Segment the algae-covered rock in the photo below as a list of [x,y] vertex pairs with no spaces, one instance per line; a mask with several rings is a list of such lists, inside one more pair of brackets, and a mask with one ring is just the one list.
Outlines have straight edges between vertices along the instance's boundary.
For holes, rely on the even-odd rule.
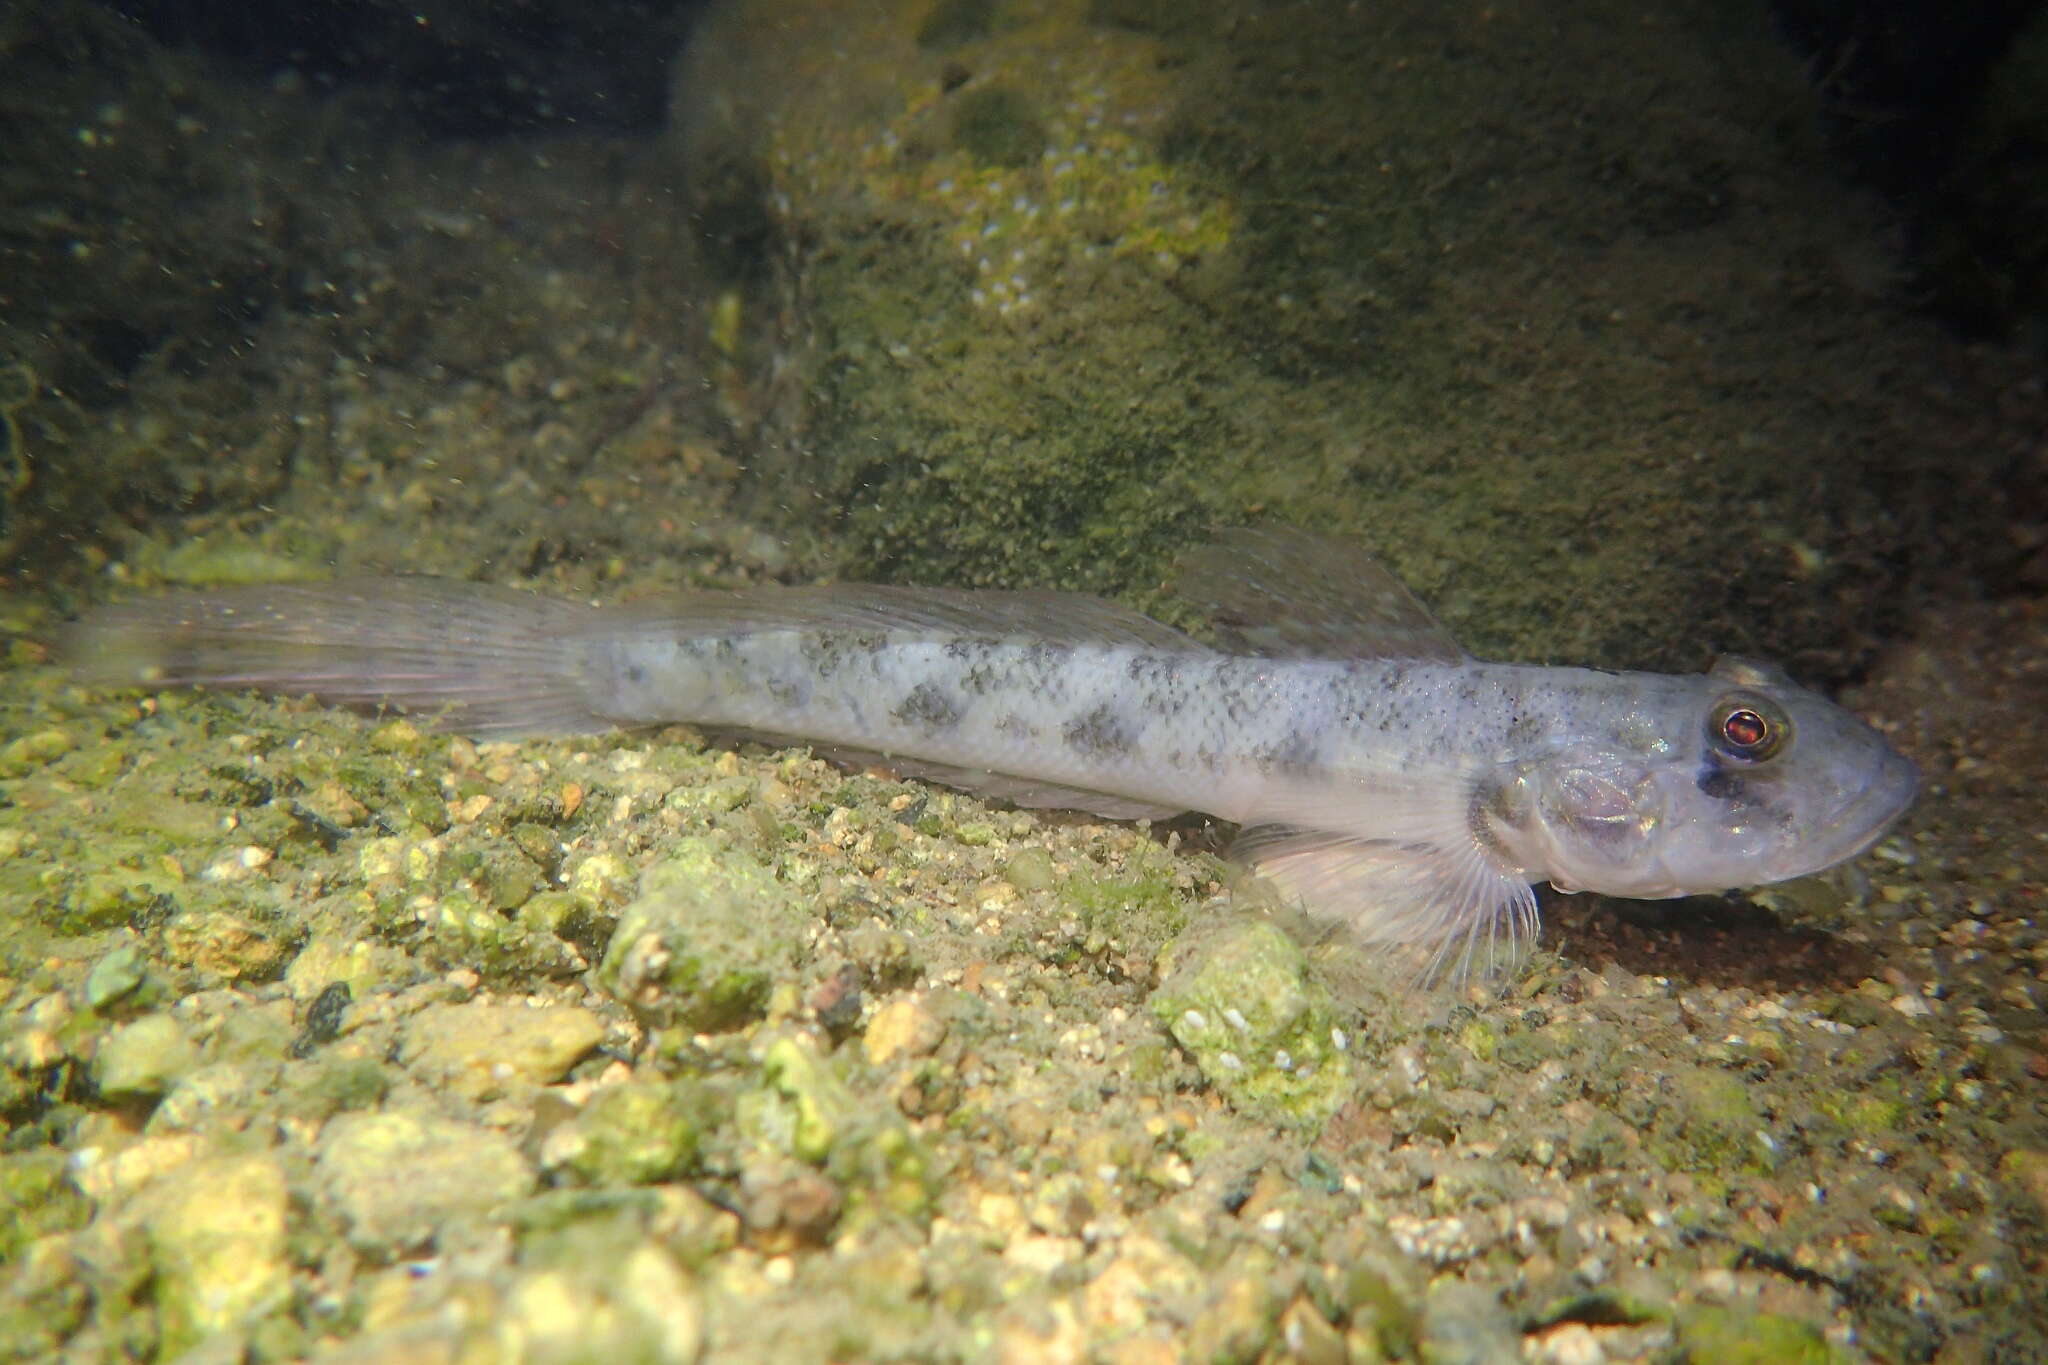
[[82,874],[61,899],[47,906],[46,921],[51,929],[65,935],[94,933],[131,924],[139,914],[176,903],[182,887],[182,878],[161,867],[102,866]]
[[[1745,650],[1792,641],[1831,667],[1894,612],[1902,569],[1870,565],[1862,545],[1941,542],[1965,558],[1982,554],[1990,461],[1936,481],[1883,387],[1886,364],[1842,342],[1912,350],[1881,315],[1883,289],[1845,289],[1820,308],[1756,261],[1755,232],[1775,260],[1849,260],[1869,229],[1835,203],[1803,136],[1799,68],[1761,26],[1658,11],[1672,27],[1645,51],[1640,14],[1627,8],[1383,6],[1363,25],[1346,8],[1054,3],[845,5],[739,0],[716,13],[678,71],[674,126],[707,240],[792,243],[812,348],[799,440],[774,422],[750,458],[767,508],[828,509],[851,575],[941,583],[1138,589],[1203,525],[1255,515],[1359,530],[1487,653],[1695,667],[1702,637]],[[712,252],[764,365],[787,362],[775,302]],[[1676,343],[1671,320],[1705,307],[1750,345],[1733,350]],[[1548,519],[1572,535],[1501,537],[1484,528]],[[1722,527],[1751,527],[1754,553],[1729,560]],[[1580,516],[1584,488],[1598,488],[1609,520],[1590,528]],[[1648,103],[1687,117],[1643,120]],[[1401,80],[1361,79],[1390,62]]]
[[104,1011],[110,1004],[138,989],[146,978],[147,955],[139,943],[129,942],[116,947],[94,964],[85,981],[84,1002],[94,1011]]
[[1836,1365],[1847,1360],[1814,1325],[1780,1315],[1747,1312],[1704,1305],[1684,1315],[1679,1322],[1679,1336],[1685,1359],[1693,1365]]
[[262,546],[236,542],[220,537],[202,537],[169,549],[156,564],[157,571],[169,582],[196,585],[254,584],[316,581],[324,576],[324,566],[313,558],[279,553]]
[[628,1226],[630,1219],[611,1219],[537,1249],[523,1244],[520,1269],[504,1273],[455,1267],[421,1280],[397,1268],[371,1281],[363,1292],[368,1304],[363,1332],[319,1357],[336,1365],[444,1365],[454,1361],[532,1365],[583,1365],[587,1362],[629,1362],[633,1365],[687,1365],[701,1356],[706,1332],[702,1299],[692,1276],[665,1245]]
[[272,979],[282,971],[288,959],[288,948],[277,937],[236,914],[215,908],[181,911],[164,927],[164,952],[173,961],[188,964],[208,974],[231,981]]
[[1332,1310],[1347,1323],[1346,1334],[1354,1361],[1413,1360],[1422,1334],[1421,1310],[1423,1299],[1422,1277],[1416,1265],[1384,1242],[1380,1231],[1354,1225],[1325,1251],[1337,1272],[1326,1289]]
[[1334,1114],[1351,1092],[1350,1058],[1341,1048],[1329,992],[1311,977],[1306,957],[1296,943],[1272,923],[1242,918],[1216,928],[1191,931],[1169,945],[1164,956],[1162,983],[1148,1007],[1198,1065],[1204,1076],[1237,1108],[1264,1121],[1306,1128],[1317,1127]]
[[406,1060],[417,1071],[471,1100],[491,1099],[512,1087],[550,1084],[591,1051],[603,1037],[604,1025],[594,1013],[571,1005],[535,1009],[520,1005],[474,1001],[429,1007],[410,1020],[405,1043]]
[[709,838],[679,840],[667,860],[643,874],[639,896],[624,909],[596,975],[600,985],[650,1024],[713,1031],[732,1027],[760,1014],[773,984],[790,976],[810,912],[804,900],[751,859]]
[[17,777],[51,763],[72,751],[76,742],[69,733],[61,729],[53,728],[28,734],[0,746],[0,779]]
[[316,1123],[344,1110],[366,1110],[380,1102],[390,1087],[391,1077],[380,1060],[371,1057],[342,1055],[319,1060],[309,1067],[295,1068],[291,1085],[282,1098],[287,1111]]
[[690,1086],[652,1082],[632,1082],[600,1088],[573,1118],[549,1134],[541,1156],[550,1170],[563,1171],[597,1185],[646,1184],[674,1178],[694,1160],[704,1122],[702,1097]]
[[1189,1358],[1203,1360],[1256,1360],[1275,1335],[1283,1302],[1282,1272],[1274,1257],[1263,1249],[1248,1249],[1236,1256],[1211,1285],[1209,1301],[1195,1318],[1188,1331]]
[[1999,1174],[2028,1196],[2033,1205],[2043,1217],[2048,1217],[2048,1150],[2020,1148],[2007,1151],[2001,1158],[1998,1166]]
[[1057,868],[1050,852],[1043,847],[1029,846],[1020,849],[1011,855],[1002,868],[1003,879],[1022,893],[1052,889],[1057,883]]
[[687,1266],[698,1269],[715,1256],[731,1250],[739,1240],[740,1220],[732,1210],[713,1203],[687,1183],[670,1183],[651,1187],[627,1189],[553,1188],[520,1202],[511,1212],[522,1263],[538,1268],[615,1261],[650,1234]]
[[1741,1076],[1711,1068],[1676,1066],[1662,1089],[1653,1131],[1648,1135],[1650,1149],[1669,1169],[1724,1176],[1739,1172],[1768,1173],[1779,1157]]
[[821,1164],[861,1112],[853,1094],[825,1060],[811,1048],[793,1038],[784,1037],[770,1045],[763,1066],[770,1093],[779,1101],[770,1130],[779,1140],[776,1144],[803,1161]]
[[0,1262],[12,1262],[31,1241],[47,1233],[83,1226],[91,1211],[79,1188],[67,1178],[67,1161],[62,1153],[51,1148],[0,1156]]
[[283,977],[294,999],[309,1005],[338,983],[346,986],[352,999],[367,998],[378,984],[397,971],[402,960],[394,951],[360,938],[317,932],[294,956]]
[[863,1104],[848,1085],[834,1059],[820,1055],[808,1040],[786,1035],[769,1044],[763,1057],[763,1087],[742,1097],[738,1115],[742,1129],[755,1140],[798,1161],[823,1168],[853,1208],[863,1213],[922,1218],[929,1210],[936,1182],[930,1153],[895,1110]]
[[947,1022],[922,995],[904,995],[896,998],[881,1007],[870,1021],[862,1039],[863,1054],[872,1065],[883,1065],[899,1057],[918,1057],[931,1053],[945,1037]]
[[1521,1338],[1497,1291],[1487,1286],[1449,1278],[1433,1282],[1426,1293],[1418,1355],[1422,1360],[1449,1365],[1488,1365],[1492,1362],[1522,1360]]
[[365,1253],[387,1257],[425,1246],[451,1223],[484,1215],[529,1192],[534,1174],[512,1141],[496,1131],[427,1114],[392,1112],[342,1115],[328,1122],[317,1146],[317,1177],[321,1199],[347,1226],[350,1240]]
[[542,1270],[522,1277],[513,1287],[497,1335],[506,1357],[541,1365],[567,1365],[589,1361],[632,1361],[655,1365],[687,1365],[698,1358],[703,1348],[703,1307],[691,1277],[664,1247],[645,1241],[617,1260],[591,1261]]
[[150,1117],[151,1132],[202,1131],[218,1126],[231,1127],[246,1123],[250,1109],[262,1103],[268,1086],[274,1079],[276,1068],[253,1063],[224,1061],[200,1066],[184,1074],[167,1092]]
[[147,1235],[161,1325],[163,1354],[168,1358],[208,1336],[245,1325],[251,1319],[282,1305],[290,1294],[290,1274],[286,1254],[287,1184],[281,1165],[265,1153],[200,1159],[174,1170],[150,1187],[143,1202],[142,1224]]
[[198,1052],[182,1025],[168,1013],[147,1014],[117,1029],[101,1045],[94,1059],[94,1074],[102,1093],[112,1098],[129,1099],[159,1097],[198,1062]]

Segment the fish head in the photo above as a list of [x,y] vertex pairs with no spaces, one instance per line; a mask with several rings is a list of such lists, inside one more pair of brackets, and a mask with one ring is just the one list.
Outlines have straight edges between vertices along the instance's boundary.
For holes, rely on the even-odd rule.
[[1630,738],[1554,753],[1522,766],[1515,795],[1494,803],[1519,816],[1519,828],[1503,838],[1534,876],[1545,876],[1558,888],[1640,898],[1684,896],[1780,881],[1824,870],[1866,851],[1906,811],[1918,791],[1918,771],[1879,732],[1831,701],[1796,684],[1774,666],[1725,657],[1705,676],[1677,679],[1636,721]]

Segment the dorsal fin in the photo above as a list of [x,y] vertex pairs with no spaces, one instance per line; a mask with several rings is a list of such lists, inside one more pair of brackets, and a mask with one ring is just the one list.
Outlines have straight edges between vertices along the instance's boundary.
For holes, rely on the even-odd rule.
[[1363,551],[1351,545],[1292,530],[1235,527],[1184,556],[1176,568],[1175,593],[1208,614],[1226,648],[1236,652],[1269,657],[1336,658],[1386,657],[1458,663],[1469,658],[1407,587]]

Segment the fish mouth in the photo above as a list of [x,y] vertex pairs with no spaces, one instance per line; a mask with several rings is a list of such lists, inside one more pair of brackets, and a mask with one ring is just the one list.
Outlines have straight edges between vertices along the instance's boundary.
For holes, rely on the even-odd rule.
[[1908,758],[1887,746],[1855,794],[1835,809],[1821,831],[1802,848],[1801,867],[1785,875],[1796,876],[1819,871],[1860,856],[1881,840],[1912,805],[1919,792],[1920,778],[1917,766]]

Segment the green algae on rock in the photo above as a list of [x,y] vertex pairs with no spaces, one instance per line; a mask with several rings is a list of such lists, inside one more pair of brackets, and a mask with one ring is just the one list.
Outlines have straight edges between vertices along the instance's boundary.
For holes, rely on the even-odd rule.
[[[2001,475],[1988,459],[1937,460],[1887,426],[1886,361],[1863,350],[1892,320],[1815,263],[1869,250],[1866,215],[1830,203],[1814,140],[1784,133],[1803,124],[1798,66],[1761,33],[1680,4],[1661,11],[1384,8],[1363,24],[1344,11],[1023,1],[994,7],[739,2],[714,15],[676,72],[673,152],[696,171],[694,212],[783,247],[782,297],[727,267],[758,342],[752,365],[778,377],[749,459],[755,512],[827,541],[851,575],[960,586],[1038,584],[1143,593],[1194,530],[1260,509],[1289,521],[1357,527],[1485,653],[1672,668],[1697,656],[1697,631],[1748,653],[1774,632],[1799,641],[1798,668],[1841,677],[1897,607],[1898,572],[1872,544],[1925,543],[1982,563],[1981,506]],[[1728,525],[1750,527],[1753,554],[1726,554]],[[1787,297],[1790,278],[1823,291],[1828,307]],[[1573,528],[1547,537],[1501,533],[1527,523]],[[1599,518],[1585,521],[1586,487],[1601,489]]]
[[488,1099],[516,1087],[529,1088],[555,1082],[602,1041],[605,1025],[594,1013],[576,1006],[557,1005],[536,1009],[521,1005],[470,1001],[430,1006],[409,1020],[404,1044],[406,1065],[429,1082],[472,1100]]
[[666,1248],[644,1241],[616,1260],[557,1266],[525,1274],[514,1282],[505,1304],[499,1340],[516,1343],[514,1358],[537,1365],[566,1365],[588,1361],[644,1361],[652,1365],[691,1365],[703,1351],[703,1305],[694,1280]]
[[751,858],[717,839],[694,836],[676,840],[663,861],[643,874],[639,896],[624,909],[597,971],[599,985],[650,1024],[712,1031],[732,1028],[762,1014],[772,986],[790,975],[810,912],[802,898]]
[[162,1354],[168,1358],[211,1338],[249,1325],[287,1303],[291,1293],[291,1268],[287,1253],[289,1206],[286,1174],[276,1159],[266,1153],[204,1157],[170,1172],[148,1188],[139,1206],[156,1283]]
[[1350,1059],[1328,990],[1315,979],[1301,946],[1273,923],[1245,918],[1198,926],[1170,944],[1162,955],[1161,983],[1147,1007],[1194,1059],[1206,1079],[1234,1106],[1263,1121],[1312,1130],[1327,1121],[1350,1096],[1353,1081]]
[[1730,1308],[1702,1306],[1680,1315],[1678,1337],[1685,1359],[1692,1365],[1845,1365],[1854,1358],[1838,1350],[1809,1323],[1775,1314],[1745,1312]]
[[541,1147],[541,1162],[550,1171],[567,1174],[595,1186],[643,1185],[676,1179],[694,1163],[703,1131],[719,1117],[696,1086],[687,1081],[631,1081],[600,1087],[576,1113],[546,1135]]
[[742,1095],[737,1116],[740,1127],[760,1144],[823,1170],[847,1202],[847,1213],[861,1223],[875,1218],[926,1218],[937,1191],[937,1173],[926,1145],[893,1110],[878,1112],[858,1101],[836,1058],[822,1057],[806,1039],[782,1035],[769,1041],[762,1056],[762,1085]]
[[388,1259],[428,1246],[445,1230],[489,1218],[531,1189],[535,1175],[515,1144],[503,1135],[479,1126],[420,1112],[386,1111],[371,1113],[344,1113],[326,1123],[316,1151],[316,1183],[322,1203],[344,1224],[349,1241],[367,1256]]
[[158,1098],[198,1063],[198,1053],[183,1026],[167,1012],[149,1013],[117,1029],[101,1043],[94,1060],[95,1076],[102,1093],[117,1099]]

